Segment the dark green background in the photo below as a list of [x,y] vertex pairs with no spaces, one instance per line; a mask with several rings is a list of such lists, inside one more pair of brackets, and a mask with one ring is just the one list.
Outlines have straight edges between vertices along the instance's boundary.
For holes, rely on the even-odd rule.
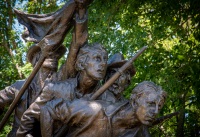
[[[99,42],[105,45],[110,55],[120,51],[128,60],[138,49],[144,46],[148,46],[148,50],[134,63],[137,70],[136,76],[132,77],[132,82],[128,89],[124,93],[126,97],[129,97],[131,90],[136,84],[145,80],[152,81],[161,86],[168,94],[168,98],[166,103],[160,114],[162,116],[179,110],[181,112],[179,116],[174,117],[150,129],[153,137],[175,137],[197,137],[200,133],[200,76],[200,23],[200,0],[111,0],[96,0],[89,6],[89,42]],[[13,13],[12,8],[17,8],[29,13],[49,13],[54,11],[64,4],[64,1],[46,0],[23,0],[1,0],[0,5],[0,89],[4,88],[17,80],[26,78],[31,72],[31,65],[26,60],[26,52],[31,43],[25,44],[20,37],[23,27],[17,23],[16,17]],[[9,122],[0,135],[0,137],[4,137],[10,129],[11,122]],[[69,46],[71,39],[71,32],[65,40],[65,45]],[[64,60],[64,57],[60,63],[61,65]]]

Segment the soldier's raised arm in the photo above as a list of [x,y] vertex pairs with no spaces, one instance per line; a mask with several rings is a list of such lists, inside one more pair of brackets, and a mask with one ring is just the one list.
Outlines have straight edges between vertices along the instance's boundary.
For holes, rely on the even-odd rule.
[[88,27],[87,22],[88,18],[87,11],[87,0],[82,1],[78,0],[75,0],[76,6],[75,20],[74,24],[74,28],[72,36],[72,40],[71,44],[69,48],[69,52],[65,63],[64,64],[61,68],[59,72],[58,80],[64,80],[71,77],[75,77],[77,72],[75,69],[75,64],[78,52],[81,47],[86,43],[87,43],[88,37]]

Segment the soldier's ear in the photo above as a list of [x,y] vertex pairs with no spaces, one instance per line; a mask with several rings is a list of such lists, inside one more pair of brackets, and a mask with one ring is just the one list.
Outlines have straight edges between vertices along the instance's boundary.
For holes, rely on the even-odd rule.
[[132,94],[131,97],[130,96],[132,106],[135,107],[136,103],[135,101],[136,99],[136,94]]
[[78,60],[77,62],[76,60],[76,70],[79,71],[83,70],[84,69],[83,64],[81,61],[82,60]]
[[143,92],[141,92],[136,95],[136,100],[137,100],[143,96],[144,95]]
[[85,68],[86,56],[81,56],[77,59],[76,63],[75,67],[76,65],[76,70],[79,71],[86,69]]
[[133,93],[131,96],[132,105],[135,106],[137,105],[137,103],[141,97],[142,97],[143,93]]

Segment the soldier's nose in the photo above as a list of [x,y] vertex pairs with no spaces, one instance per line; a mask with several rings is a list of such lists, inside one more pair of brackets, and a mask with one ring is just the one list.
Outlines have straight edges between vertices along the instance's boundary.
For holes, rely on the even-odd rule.
[[156,107],[154,113],[157,114],[158,114],[158,104],[156,104]]
[[106,66],[106,64],[107,63],[103,62],[100,64],[101,68],[105,68]]

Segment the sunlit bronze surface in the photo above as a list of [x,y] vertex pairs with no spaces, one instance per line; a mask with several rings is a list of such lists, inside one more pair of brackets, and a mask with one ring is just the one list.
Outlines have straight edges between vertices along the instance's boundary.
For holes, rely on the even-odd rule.
[[[20,124],[20,121],[21,117],[25,111],[29,107],[31,103],[33,103],[40,93],[44,85],[44,81],[46,80],[51,81],[53,76],[51,75],[54,74],[56,72],[57,68],[57,63],[59,59],[63,54],[63,52],[58,51],[53,53],[53,55],[48,57],[44,62],[41,68],[34,78],[29,86],[26,90],[25,93],[20,100],[15,110],[14,120],[13,124],[12,129],[8,135],[10,137],[15,136],[17,130]],[[25,81],[26,80],[20,80],[0,91],[0,108],[3,108],[8,105],[11,104],[14,99],[18,94],[21,88]],[[30,61],[33,67],[34,67],[37,62],[38,61],[41,54],[41,49],[39,48],[34,45],[30,47],[28,51],[29,56],[28,57],[29,63]],[[65,51],[65,49],[64,47],[60,47],[63,48],[61,49]],[[53,63],[49,61],[50,60],[54,61],[53,62]]]
[[[162,107],[164,103],[166,97],[166,93],[159,87],[154,84],[155,83],[145,81],[139,84],[133,89],[132,96],[130,101],[126,101],[113,103],[100,100],[92,101],[88,101],[84,98],[75,100],[71,102],[69,101],[65,101],[61,99],[53,100],[47,103],[42,109],[41,117],[42,129],[42,133],[45,137],[53,135],[53,129],[54,131],[53,122],[58,120],[67,125],[68,129],[65,135],[70,137],[75,136],[101,137],[103,136],[108,137],[125,136],[135,136],[139,134],[143,136],[149,136],[149,132],[146,133],[146,130],[148,130],[147,126],[151,125],[159,111]],[[51,124],[45,124],[46,122]]]
[[[80,49],[79,55],[78,55],[76,63],[76,68],[79,72],[76,78],[66,79],[68,80],[58,82],[54,82],[50,83],[46,86],[44,88],[40,96],[38,97],[34,103],[32,103],[28,110],[26,110],[21,119],[21,124],[19,130],[18,128],[17,136],[24,136],[28,133],[32,133],[32,132],[34,128],[34,124],[38,121],[40,121],[40,111],[41,107],[45,105],[48,101],[61,98],[64,100],[72,101],[72,100],[85,97],[85,98],[89,98],[89,95],[95,91],[98,86],[98,80],[103,79],[105,75],[107,66],[106,61],[107,63],[107,53],[105,49],[100,44],[96,43],[91,46],[90,45],[86,45]],[[94,73],[89,73],[88,70],[92,71]],[[62,125],[57,125],[60,126]]]
[[[148,128],[154,122],[157,115],[163,106],[166,96],[166,94],[161,87],[156,85],[152,82],[146,81],[139,83],[133,90],[130,99],[123,98],[123,91],[127,88],[136,72],[133,62],[147,47],[143,47],[131,60],[124,60],[123,55],[119,53],[115,54],[108,60],[107,50],[99,43],[88,44],[88,28],[87,24],[88,18],[87,7],[93,0],[70,0],[59,10],[50,14],[39,15],[27,14],[15,9],[19,22],[26,26],[27,30],[23,36],[24,40],[35,42],[35,44],[29,48],[27,55],[28,60],[34,66],[36,65],[41,56],[45,57],[38,72],[22,97],[15,111],[15,115],[13,128],[9,136],[18,137],[32,136],[37,137],[43,136],[44,137],[58,136],[75,137],[150,137]],[[3,108],[5,105],[10,104],[17,95],[25,80],[21,80],[0,92],[0,108]],[[66,35],[71,28],[73,28],[72,40],[67,58],[65,62],[57,72],[58,60],[65,54],[66,50],[62,44]]]

